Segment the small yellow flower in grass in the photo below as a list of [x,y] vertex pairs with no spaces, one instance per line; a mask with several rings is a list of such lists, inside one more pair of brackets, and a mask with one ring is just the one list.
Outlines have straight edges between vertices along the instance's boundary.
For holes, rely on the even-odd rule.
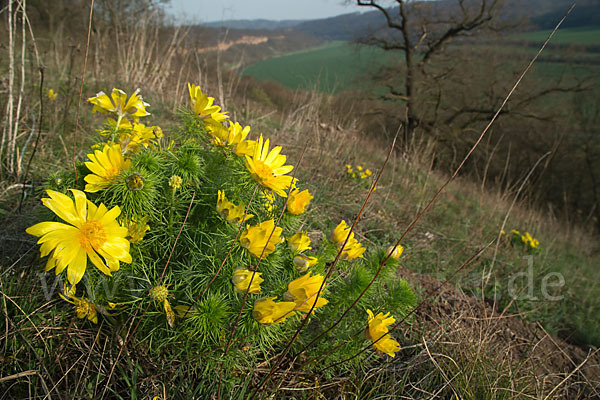
[[398,342],[393,339],[388,333],[389,331],[388,327],[396,322],[393,317],[389,317],[389,312],[385,314],[380,313],[375,317],[372,311],[368,309],[367,311],[368,315],[368,327],[365,332],[366,337],[376,343],[373,343],[374,348],[379,352],[384,353],[392,357],[395,357],[395,353],[400,350],[400,346]]
[[98,319],[96,306],[92,303],[84,299],[75,297],[76,296],[67,297],[61,294],[59,294],[64,300],[74,305],[77,316],[80,319],[86,318],[90,321],[97,325]]
[[365,175],[367,176],[371,176],[372,174],[371,170],[370,169],[366,169],[364,172]]
[[359,171],[363,171],[363,167],[361,165],[357,165],[356,169]]
[[310,271],[301,277],[294,280],[288,284],[288,290],[284,295],[284,300],[293,301],[297,304],[295,310],[306,313],[308,313],[315,303],[315,309],[323,306],[327,304],[328,300],[320,296],[317,299],[317,294],[324,280],[322,275],[318,274],[311,277],[311,273]]
[[127,94],[121,90],[114,87],[110,96],[110,97],[102,91],[97,93],[95,97],[88,98],[88,102],[94,104],[93,112],[99,112],[104,114],[111,113],[119,117],[130,116],[134,118],[144,117],[150,114],[145,108],[150,105],[142,100],[142,96],[138,94],[139,92],[139,88],[134,92],[128,100],[127,98]]
[[84,179],[87,183],[85,187],[85,191],[91,193],[97,192],[108,187],[123,170],[127,170],[130,166],[130,161],[123,158],[120,144],[115,144],[111,145],[105,144],[102,151],[96,150],[91,154],[87,155],[90,161],[85,162],[86,167],[93,173],[86,175]]
[[[227,221],[236,224],[240,224],[242,221],[243,216],[244,218],[245,208],[241,205],[236,205],[227,199],[224,191],[220,190],[219,189],[216,209],[220,216]],[[245,220],[251,219],[254,215],[250,214],[246,214]]]
[[134,216],[127,224],[128,233],[127,238],[131,244],[137,243],[143,240],[145,234],[150,228],[148,224],[149,217],[144,217],[138,222]]
[[175,314],[168,299],[170,297],[170,293],[166,285],[159,285],[151,288],[149,292],[149,296],[154,300],[160,303],[162,303],[168,323],[171,328],[174,326]]
[[52,89],[49,89],[48,93],[48,97],[50,101],[55,101],[57,97],[57,93]]
[[274,219],[270,219],[256,226],[247,226],[246,230],[241,234],[240,241],[241,246],[247,249],[253,256],[265,258],[273,252],[277,244],[281,242],[282,227],[275,227]]
[[525,232],[525,234],[521,236],[521,238],[522,242],[534,249],[535,249],[539,246],[539,242],[537,239],[533,238],[529,232]]
[[[260,284],[265,281],[261,277],[262,273],[258,272],[254,272],[243,268],[237,268],[233,274],[232,281],[237,291],[244,294],[247,290],[251,294],[256,294],[261,293],[261,289]],[[252,279],[252,283],[250,284],[251,279]],[[254,279],[252,277],[254,273]]]
[[512,229],[511,232],[513,235],[519,235],[520,237],[520,232],[518,230]]
[[290,194],[287,200],[287,208],[288,212],[294,215],[298,215],[304,213],[310,201],[314,198],[307,189],[300,192],[299,189],[293,189]]
[[86,270],[88,257],[99,270],[109,276],[119,269],[119,262],[131,263],[132,259],[129,252],[130,242],[125,238],[129,232],[116,221],[121,211],[117,206],[109,210],[101,203],[99,207],[87,200],[84,192],[72,189],[74,200],[64,194],[50,190],[46,191],[50,198],[43,198],[42,203],[68,224],[57,222],[41,222],[27,229],[27,233],[39,237],[41,257],[45,257],[51,253],[44,270],[48,271],[56,267],[56,274],[61,273],[66,267],[68,281],[74,285],[80,281]]
[[182,179],[181,177],[177,175],[174,175],[170,177],[168,183],[172,190],[175,191],[181,187],[182,183]]
[[288,244],[291,249],[296,252],[302,252],[306,250],[312,249],[311,245],[311,241],[307,234],[303,232],[299,232],[288,238],[287,237]]
[[387,254],[390,254],[391,252],[391,257],[397,260],[402,255],[404,248],[399,244],[396,246],[390,246],[387,250]]
[[267,297],[256,301],[253,310],[253,316],[258,322],[264,325],[270,325],[284,322],[287,318],[293,314],[293,311],[296,306],[296,302],[275,302],[276,297]]
[[199,86],[188,83],[188,87],[190,98],[190,104],[194,113],[203,119],[211,119],[214,121],[219,123],[229,118],[226,112],[221,112],[221,107],[213,104],[214,98],[203,94]]
[[292,183],[292,177],[287,175],[294,167],[290,165],[284,165],[286,161],[286,156],[280,154],[281,146],[276,146],[269,152],[269,139],[263,142],[262,133],[255,147],[254,155],[250,156],[246,156],[246,166],[253,177],[260,185],[267,189],[273,190],[277,194],[282,197],[287,197],[286,191]]
[[307,272],[308,268],[309,268],[317,264],[319,260],[315,257],[311,256],[307,256],[303,254],[297,254],[293,259],[293,263],[295,266],[297,271],[301,273]]

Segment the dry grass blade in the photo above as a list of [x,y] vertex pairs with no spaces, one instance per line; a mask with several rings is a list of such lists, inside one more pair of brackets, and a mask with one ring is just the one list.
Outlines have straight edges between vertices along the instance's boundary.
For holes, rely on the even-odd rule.
[[572,371],[557,385],[544,397],[544,400],[551,398],[552,394],[560,387],[566,382],[585,365],[589,359],[593,357],[594,355],[600,351],[600,349],[596,349],[595,351],[591,353]]

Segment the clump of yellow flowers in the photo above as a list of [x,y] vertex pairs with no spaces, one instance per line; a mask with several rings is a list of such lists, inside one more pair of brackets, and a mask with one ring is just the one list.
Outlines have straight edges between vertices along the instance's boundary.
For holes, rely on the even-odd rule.
[[[344,219],[326,236],[313,227],[310,212],[314,194],[302,186],[282,147],[244,123],[232,121],[228,113],[197,86],[189,83],[189,109],[180,113],[182,123],[168,130],[146,122],[150,106],[136,89],[131,95],[118,88],[89,97],[93,112],[107,116],[104,124],[97,132],[96,141],[74,171],[65,171],[59,181],[62,186],[50,187],[42,199],[48,220],[31,226],[26,232],[38,238],[41,257],[47,257],[45,271],[54,271],[61,283],[61,297],[75,308],[75,317],[95,324],[104,317],[107,324],[122,325],[130,318],[142,319],[136,333],[164,348],[185,342],[198,351],[208,352],[240,339],[266,353],[270,347],[288,340],[304,318],[311,318],[311,335],[328,327],[376,275],[379,264],[390,258],[383,272],[385,288],[377,281],[349,316],[346,328],[336,333],[333,345],[320,341],[313,350],[325,352],[331,346],[354,348],[365,339],[351,336],[352,326],[367,328],[377,352],[393,356],[401,346],[388,336],[379,340],[393,319],[381,313],[374,317],[368,307],[401,310],[415,300],[406,282],[396,280],[393,268],[404,249],[400,246],[368,252]],[[370,169],[347,166],[362,180],[372,175]],[[245,357],[257,357],[258,352],[245,352]],[[368,324],[363,318],[365,310],[370,314]],[[147,310],[136,315],[134,310]]]
[[[526,231],[523,233],[516,229],[511,229],[509,237],[509,242],[513,245],[520,245],[524,246],[528,250],[536,251],[540,250],[540,244],[539,240],[533,237],[530,233]],[[504,230],[501,233],[504,237],[506,234]]]

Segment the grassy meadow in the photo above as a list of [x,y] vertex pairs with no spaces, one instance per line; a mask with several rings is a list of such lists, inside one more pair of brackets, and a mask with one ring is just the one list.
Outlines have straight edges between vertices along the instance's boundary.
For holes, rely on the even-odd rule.
[[[244,69],[243,74],[252,76],[260,80],[273,80],[293,89],[316,89],[330,94],[353,88],[368,89],[369,85],[365,80],[366,76],[377,73],[380,68],[395,60],[398,56],[385,51],[340,41],[332,41],[314,48],[295,53],[269,58],[250,65]],[[583,77],[592,77],[596,80],[600,79],[600,56],[597,51],[592,53],[582,50],[570,50],[557,46],[549,46],[541,60],[535,65],[534,70],[541,74],[556,77],[561,75]],[[479,44],[475,43],[457,45],[457,49],[466,49],[471,52],[485,54],[489,52],[505,55],[516,64],[534,55],[539,47],[546,39],[551,31],[538,31],[519,34],[514,34],[505,38],[506,44]],[[560,29],[553,38],[552,45],[564,45],[585,46],[600,45],[600,30],[588,28]]]
[[[87,64],[73,42],[86,49],[87,28],[47,24],[39,15],[54,11],[43,3],[30,5],[31,19],[27,21],[25,1],[20,9],[10,9],[12,29],[3,26],[0,73],[9,84],[2,100],[5,130],[1,150],[0,215],[4,228],[0,236],[0,399],[394,399],[594,399],[600,391],[600,295],[598,241],[592,230],[536,203],[529,190],[535,177],[526,171],[515,180],[493,185],[462,172],[450,180],[454,168],[435,168],[440,156],[432,140],[422,136],[393,148],[393,135],[378,134],[381,121],[368,125],[363,99],[372,85],[363,79],[393,58],[380,50],[335,42],[254,63],[238,75],[213,52],[194,52],[179,30],[163,24],[150,9],[140,14],[125,7],[120,24],[100,13],[91,32]],[[599,65],[572,66],[544,61],[536,74],[595,75]],[[567,31],[562,40],[594,45],[592,31]],[[84,275],[76,276],[74,254],[63,254],[61,248],[75,248],[87,262]],[[70,11],[66,0],[60,13],[79,12],[78,19],[87,21],[89,10]],[[58,236],[66,221],[77,236]],[[487,155],[495,151],[484,141],[475,151]],[[125,91],[130,107],[125,106],[114,87]],[[402,255],[390,251],[401,237]],[[261,153],[263,137],[274,151]],[[342,220],[355,228],[336,230]],[[268,86],[267,79],[282,83],[284,88]],[[292,239],[298,233],[311,248]],[[48,243],[41,247],[37,240],[44,235]],[[355,89],[356,99],[342,92]],[[316,281],[306,282],[308,272]]]

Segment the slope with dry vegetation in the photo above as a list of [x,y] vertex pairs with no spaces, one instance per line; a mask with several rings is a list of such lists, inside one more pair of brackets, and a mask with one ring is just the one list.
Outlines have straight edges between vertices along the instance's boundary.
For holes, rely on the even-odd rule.
[[[160,118],[166,147],[184,125],[176,112],[187,97],[186,82],[196,82],[230,113],[231,119],[250,126],[254,140],[261,132],[283,147],[290,163],[296,166],[298,179],[315,195],[306,225],[313,240],[324,243],[324,234],[341,219],[352,220],[360,215],[355,234],[364,246],[386,248],[397,241],[448,178],[451,173],[432,169],[436,155],[430,142],[416,139],[391,152],[389,163],[384,164],[393,140],[366,131],[352,100],[308,91],[291,91],[271,83],[261,84],[223,68],[221,56],[180,50],[186,33],[161,26],[160,8],[110,10],[124,4],[106,0],[94,10],[90,42],[86,45],[89,10],[84,2],[60,2],[67,9],[75,3],[81,6],[78,25],[47,25],[34,14],[44,12],[46,2],[14,1],[0,13],[13,29],[2,28],[8,41],[1,67],[7,83],[4,122],[1,200],[4,227],[1,251],[0,291],[2,295],[0,388],[4,398],[207,398],[216,397],[212,354],[180,352],[181,343],[158,339],[132,334],[133,320],[118,324],[100,315],[98,324],[76,318],[71,305],[58,297],[53,274],[44,274],[35,240],[23,231],[39,221],[41,190],[72,173],[71,160],[84,159],[98,126],[84,100],[105,88],[122,87],[129,93],[140,86],[154,118]],[[506,189],[494,189],[460,176],[451,183],[403,240],[404,252],[388,283],[384,281],[378,295],[386,296],[396,280],[406,279],[419,301],[408,310],[391,310],[400,323],[393,333],[402,347],[393,358],[370,351],[359,364],[343,361],[347,354],[332,346],[319,360],[302,355],[290,364],[299,349],[295,347],[278,369],[274,367],[286,341],[273,345],[252,364],[241,363],[232,371],[224,398],[268,397],[272,392],[278,398],[594,398],[600,390],[600,358],[592,344],[598,344],[597,240],[584,229],[547,214],[522,197],[527,178]],[[372,276],[355,268],[341,278],[348,282],[348,301],[353,301]],[[513,229],[530,232],[540,243],[537,250],[509,232]],[[322,339],[322,348],[335,341],[335,331]],[[368,189],[385,164],[375,191]],[[261,383],[272,370],[274,375],[265,386]],[[358,166],[372,173],[355,175]],[[130,17],[147,23],[128,24]],[[168,333],[166,321],[159,330]]]

